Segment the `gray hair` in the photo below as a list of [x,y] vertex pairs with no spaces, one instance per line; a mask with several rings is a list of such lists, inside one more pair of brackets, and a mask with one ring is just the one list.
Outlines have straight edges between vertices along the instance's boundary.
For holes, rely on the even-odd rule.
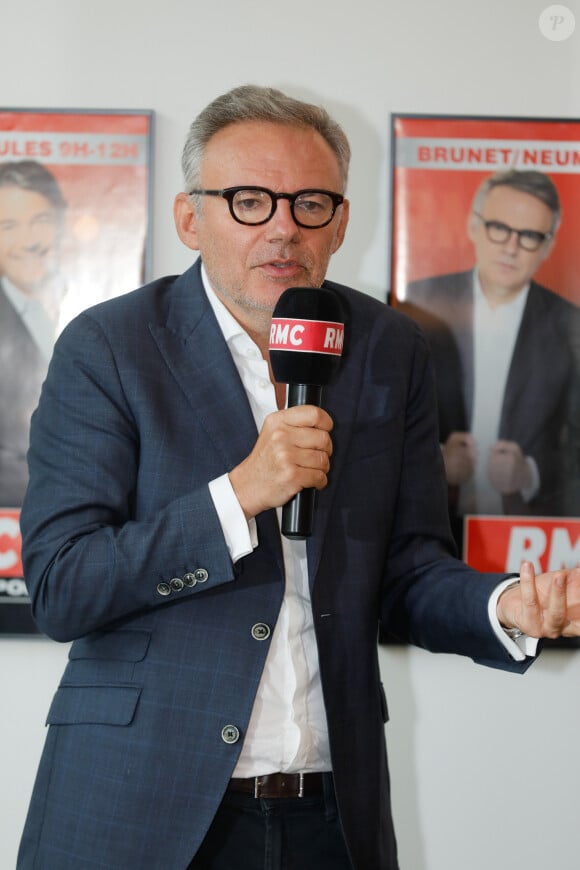
[[347,137],[338,123],[332,119],[325,109],[293,98],[276,89],[251,85],[245,85],[233,89],[215,99],[201,111],[191,124],[182,155],[182,168],[187,191],[200,185],[201,164],[206,146],[213,136],[228,125],[246,121],[263,121],[303,128],[312,128],[321,135],[331,148],[338,161],[344,189],[346,189],[350,156],[350,148]]
[[511,169],[503,171],[499,171],[484,180],[476,193],[473,203],[473,211],[479,212],[488,196],[494,188],[504,186],[531,195],[545,204],[550,210],[553,216],[551,232],[555,232],[560,222],[561,216],[561,208],[557,189],[549,176],[544,173],[534,170],[522,170]]
[[24,190],[40,194],[46,198],[57,211],[64,211],[67,205],[55,176],[43,165],[34,160],[21,160],[4,162],[0,163],[0,188],[11,187],[17,187]]

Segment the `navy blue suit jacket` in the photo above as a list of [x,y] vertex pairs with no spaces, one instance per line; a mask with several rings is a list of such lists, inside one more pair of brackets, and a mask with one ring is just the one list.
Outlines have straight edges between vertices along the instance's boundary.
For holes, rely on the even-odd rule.
[[[73,640],[69,661],[48,716],[49,729],[21,847],[19,869],[185,870],[208,829],[236,764],[264,666],[269,641],[254,638],[251,627],[259,622],[275,626],[285,588],[280,536],[274,509],[257,516],[259,544],[252,554],[232,565],[208,489],[208,481],[230,470],[250,452],[258,435],[245,392],[208,302],[196,264],[182,276],[167,278],[86,311],[65,329],[58,342],[32,427],[30,460],[31,479],[22,515],[25,571],[35,617],[42,631],[61,641]],[[312,602],[338,807],[353,864],[359,870],[397,867],[384,738],[386,704],[378,667],[377,636],[380,620],[397,636],[430,649],[463,653],[487,664],[519,671],[490,630],[486,613],[488,597],[499,577],[477,575],[452,557],[431,370],[425,342],[414,322],[365,295],[336,284],[348,312],[344,356],[339,376],[325,392],[324,403],[334,420],[332,469],[328,487],[319,494],[313,532],[307,546]]]

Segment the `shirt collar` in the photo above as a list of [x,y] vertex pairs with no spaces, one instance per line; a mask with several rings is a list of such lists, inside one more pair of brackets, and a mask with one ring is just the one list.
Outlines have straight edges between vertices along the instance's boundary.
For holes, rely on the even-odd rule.
[[21,317],[29,306],[30,298],[4,276],[2,279],[2,286],[8,299]]
[[[491,310],[487,298],[484,293],[481,284],[477,268],[473,269],[473,281],[474,305],[480,308],[485,307],[485,309]],[[510,310],[523,312],[526,302],[530,287],[530,283],[528,283],[516,295],[511,301],[500,307],[505,311]]]

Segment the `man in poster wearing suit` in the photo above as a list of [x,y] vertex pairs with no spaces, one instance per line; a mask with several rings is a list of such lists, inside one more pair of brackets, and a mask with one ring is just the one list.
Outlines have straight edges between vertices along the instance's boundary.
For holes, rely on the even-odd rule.
[[52,351],[58,302],[60,297],[58,270],[58,249],[64,221],[65,202],[57,181],[49,170],[34,160],[0,162],[0,507],[19,507],[22,503],[28,478],[26,458],[30,417],[37,403]]
[[[217,98],[193,121],[183,154],[185,189],[174,201],[178,236],[202,257],[182,275],[162,279],[88,310],[66,327],[58,340],[31,431],[30,482],[22,513],[24,570],[38,626],[58,641],[72,641],[68,664],[48,715],[49,729],[20,850],[18,870],[141,869],[152,870],[281,870],[397,870],[384,732],[387,710],[378,664],[377,636],[381,620],[399,637],[433,650],[460,652],[488,665],[521,672],[530,664],[537,637],[580,633],[580,570],[538,575],[524,562],[520,578],[478,574],[453,557],[430,363],[424,340],[414,322],[363,293],[324,280],[330,257],[342,244],[348,220],[347,181],[349,146],[344,133],[325,111],[270,89],[245,85]],[[324,408],[308,405],[286,408],[286,387],[274,382],[269,363],[271,312],[285,289],[323,285],[338,294],[345,311],[345,348],[339,375],[325,391]],[[319,491],[312,533],[305,541],[280,535],[280,508],[305,487]]]
[[436,371],[441,442],[454,513],[496,514],[575,515],[580,511],[580,495],[577,473],[578,432],[580,309],[532,279],[541,263],[551,254],[560,219],[558,192],[550,178],[541,172],[510,170],[496,173],[485,180],[477,191],[468,220],[468,233],[475,252],[475,268],[469,271],[429,278],[411,283],[406,290],[410,312],[421,324],[430,341]]

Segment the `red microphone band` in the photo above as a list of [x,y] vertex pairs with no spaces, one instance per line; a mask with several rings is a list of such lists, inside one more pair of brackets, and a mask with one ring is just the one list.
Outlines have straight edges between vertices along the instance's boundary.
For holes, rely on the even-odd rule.
[[304,320],[293,318],[273,317],[271,323],[269,349],[276,351],[311,352],[336,356],[342,356],[344,337],[344,323],[329,321]]

